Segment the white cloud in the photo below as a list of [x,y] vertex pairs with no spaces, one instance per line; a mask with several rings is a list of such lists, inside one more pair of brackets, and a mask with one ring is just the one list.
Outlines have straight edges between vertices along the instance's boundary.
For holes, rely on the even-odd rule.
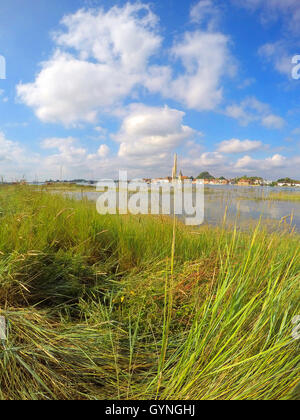
[[181,161],[182,165],[186,170],[190,170],[192,169],[198,171],[204,169],[218,169],[225,164],[226,160],[226,159],[221,153],[217,152],[206,152],[201,154],[197,157],[191,158],[183,158]]
[[67,138],[53,138],[45,139],[42,143],[42,147],[45,149],[57,149],[58,153],[47,156],[45,160],[46,165],[59,167],[62,165],[66,167],[73,167],[81,164],[86,157],[88,152],[84,148],[77,146],[77,140],[71,137]]
[[[176,114],[177,110],[168,110],[175,111],[173,122],[177,128],[172,130],[172,118],[168,115],[157,130],[152,134],[151,121],[144,112],[145,119],[144,123],[137,122],[137,126],[130,118],[124,125],[133,138],[141,135],[142,142],[152,137],[159,139],[159,145],[160,152],[156,152],[158,145],[145,145],[145,153],[137,155],[131,154],[130,146],[128,149],[129,153],[121,156],[111,153],[107,145],[101,144],[97,153],[89,154],[86,148],[81,146],[79,140],[71,137],[65,138],[53,138],[45,139],[41,144],[42,149],[50,151],[48,155],[40,154],[33,154],[16,142],[9,140],[0,132],[0,159],[1,167],[0,176],[4,176],[6,180],[21,179],[24,175],[28,180],[39,179],[58,179],[61,175],[65,179],[83,178],[90,179],[110,178],[115,179],[118,175],[118,169],[127,169],[130,178],[166,176],[171,173],[173,158],[173,146],[179,142],[187,152],[196,144],[185,136],[185,130],[181,122],[182,115]],[[256,159],[248,155],[246,155],[236,161],[227,159],[226,154],[219,151],[205,152],[198,147],[193,149],[195,154],[179,158],[179,165],[187,175],[195,175],[204,170],[210,170],[214,175],[235,176],[247,172],[275,179],[285,176],[300,178],[300,155],[289,157],[278,154],[262,159]],[[172,136],[172,147],[167,140]],[[186,131],[192,133],[192,129]],[[134,110],[131,110],[132,117]]]
[[239,104],[233,104],[226,107],[225,113],[226,115],[235,119],[239,120],[240,124],[245,126],[252,122],[259,121],[261,115],[269,112],[269,106],[259,101],[254,97],[248,97]]
[[[193,140],[190,140],[186,142],[185,149],[187,152],[187,154],[193,157],[198,155],[202,153],[204,149],[204,148],[203,144],[199,144],[197,141]],[[198,133],[198,137],[202,137],[203,135],[203,133],[199,132]]]
[[226,107],[225,111],[225,115],[238,120],[240,124],[246,126],[254,122],[259,122],[265,127],[271,129],[280,129],[284,126],[285,122],[283,118],[272,113],[270,106],[258,100],[254,97],[248,97],[243,101],[239,104],[233,104]]
[[108,156],[110,150],[108,146],[104,144],[102,144],[99,148],[97,152],[97,153],[99,157],[104,158]]
[[267,62],[271,63],[276,71],[284,75],[287,75],[291,80],[292,74],[292,67],[293,69],[292,58],[293,54],[289,52],[290,48],[289,44],[286,40],[282,40],[274,43],[268,43],[261,46],[258,51],[259,55]]
[[264,117],[263,117],[262,121],[262,125],[267,128],[272,129],[279,129],[283,128],[285,124],[285,120],[279,116],[278,116],[271,114]]
[[[155,30],[157,19],[148,6],[140,3],[128,4],[121,8],[114,5],[106,14],[102,9],[80,10],[74,14],[65,17],[62,22],[67,31],[55,34],[54,38],[58,47],[53,57],[49,61],[42,63],[42,69],[33,83],[18,85],[17,90],[20,99],[27,105],[34,108],[39,119],[46,122],[60,122],[67,125],[80,121],[89,122],[95,122],[99,111],[104,110],[114,105],[132,93],[133,89],[143,82],[150,57],[158,51],[162,40]],[[71,55],[68,51],[75,50]]]
[[56,179],[60,177],[61,172],[64,179],[79,178],[86,177],[84,178],[96,177],[100,176],[101,170],[106,171],[114,160],[106,159],[110,151],[108,146],[104,144],[100,145],[96,154],[90,154],[87,149],[81,146],[78,139],[71,137],[66,138],[51,138],[43,140],[41,144],[41,148],[49,150],[53,149],[53,152],[40,159],[40,164],[37,169],[44,177],[48,177]]
[[119,154],[120,157],[139,157],[139,159],[148,159],[151,157],[158,159],[164,159],[177,147],[187,140],[192,138],[196,132],[190,127],[183,125],[182,120],[186,113],[173,109],[171,109],[166,106],[162,108],[148,107],[141,104],[130,105],[129,111],[124,119],[120,130],[118,134],[114,136],[115,140],[120,143]]
[[229,140],[226,140],[220,143],[219,146],[218,151],[221,153],[229,154],[242,153],[253,151],[261,149],[263,145],[261,141],[256,141],[246,140],[242,141],[238,139],[233,139]]
[[6,161],[12,161],[19,160],[22,155],[22,149],[20,145],[7,139],[6,138],[3,132],[0,132],[0,162],[2,163]]
[[97,64],[85,61],[79,60],[61,52],[57,52],[53,59],[45,64],[35,82],[31,84],[19,85],[17,89],[19,97],[25,104],[34,108],[37,116],[42,122],[60,122],[66,125],[70,125],[82,121],[91,123],[96,122],[99,109],[103,109],[112,106],[117,101],[128,94],[136,81],[133,76],[119,72],[116,68],[112,68],[108,65]]
[[223,34],[219,33],[197,31],[192,33],[185,33],[183,40],[176,43],[173,47],[171,51],[174,58],[180,60],[185,69],[184,74],[180,75],[171,82],[163,92],[166,96],[171,97],[186,105],[189,109],[195,109],[199,111],[209,110],[213,110],[223,101],[223,89],[221,83],[224,76],[233,76],[235,69],[234,61],[230,55],[229,48],[229,38]]
[[119,169],[127,169],[131,177],[148,176],[167,175],[171,173],[173,154],[176,148],[194,139],[198,132],[183,124],[184,112],[166,107],[150,107],[140,104],[135,104],[128,107],[123,118],[123,122],[119,131],[115,136],[111,136],[119,145],[119,154],[113,153],[106,144],[99,144],[98,149],[95,153],[90,153],[86,147],[81,146],[79,139],[72,137],[57,137],[44,139],[41,143],[41,148],[45,151],[39,155],[34,155],[17,143],[7,140],[4,135],[0,133],[0,155],[1,167],[6,178],[12,173],[19,179],[24,175],[30,180],[37,178],[50,179],[57,179],[61,176],[65,179],[116,177]]
[[183,67],[183,71],[181,73],[174,75],[173,70],[170,66],[153,66],[149,68],[149,72],[145,80],[145,86],[152,92],[158,93],[167,98],[171,98],[183,104],[188,108],[200,111],[206,111],[215,110],[218,105],[222,102],[223,98],[222,80],[226,77],[231,77],[235,74],[236,68],[235,62],[229,51],[229,38],[221,33],[217,32],[197,30],[193,32],[186,32],[181,39],[174,43],[170,51],[170,55],[173,61],[180,62]]
[[[169,54],[173,66],[168,65],[160,66],[150,66],[148,75],[145,79],[145,86],[152,92],[156,92],[167,98],[174,99],[188,108],[200,111],[210,111],[216,109],[223,99],[223,90],[222,83],[226,77],[233,77],[236,73],[236,62],[230,51],[230,38],[222,33],[217,29],[219,21],[221,17],[221,11],[214,1],[210,0],[201,0],[192,7],[190,13],[191,22],[198,24],[199,29],[192,32],[186,32],[174,42]],[[179,64],[182,68],[178,73],[178,67],[174,68],[175,63]]]
[[96,131],[102,135],[106,134],[107,130],[104,128],[100,126],[97,126],[94,128],[95,130]]
[[36,154],[32,154],[28,155],[22,146],[17,142],[12,141],[7,139],[4,133],[0,131],[0,161],[1,167],[0,172],[0,176],[9,181],[21,178],[38,163],[38,159]]
[[259,160],[258,159],[254,159],[247,155],[240,159],[236,162],[235,166],[237,169],[252,170],[267,170],[279,168],[286,168],[288,163],[288,159],[282,155],[276,154],[274,156]]
[[300,135],[300,127],[298,127],[296,128],[292,131],[293,136],[294,135]]
[[[139,2],[134,4],[127,3],[124,7],[115,6],[105,12],[101,9],[81,10],[64,18],[62,22],[66,30],[56,33],[53,37],[56,49],[52,57],[40,65],[41,69],[33,83],[20,83],[17,87],[17,93],[20,100],[34,109],[37,116],[41,121],[71,125],[80,122],[96,123],[100,112],[111,112],[120,107],[125,99],[138,96],[140,88],[145,87],[151,92],[162,94],[164,97],[174,99],[192,109],[202,110],[214,110],[223,99],[222,79],[226,76],[233,76],[235,71],[235,63],[229,51],[230,38],[215,30],[214,23],[218,12],[211,0],[202,0],[190,13],[202,23],[202,16],[207,17],[208,23],[207,27],[193,32],[187,32],[176,42],[165,57],[170,61],[163,65],[153,65],[152,58],[161,51],[162,37],[157,33],[158,19],[148,6]],[[178,73],[178,67],[173,67],[175,61],[180,62],[183,70]]]
[[3,100],[1,101],[5,103],[8,102],[8,97],[5,96],[5,90],[1,89],[0,90],[0,99]]
[[212,30],[217,27],[221,18],[221,14],[220,10],[213,0],[201,0],[193,6],[190,11],[190,17],[192,22],[200,24],[208,23],[208,29]]

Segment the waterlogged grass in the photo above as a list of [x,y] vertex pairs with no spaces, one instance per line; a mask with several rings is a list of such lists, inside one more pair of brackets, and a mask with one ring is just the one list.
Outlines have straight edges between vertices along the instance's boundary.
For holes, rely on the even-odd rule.
[[0,316],[5,316],[8,322],[8,340],[0,349],[0,399],[236,399],[288,400],[299,398],[299,342],[292,338],[292,319],[300,313],[299,293],[300,267],[299,236],[288,232],[267,233],[260,225],[248,232],[205,227],[191,229],[162,217],[101,216],[96,213],[94,204],[85,200],[77,201],[27,187],[0,187]]
[[61,183],[57,182],[59,183],[48,183],[50,184],[32,186],[31,188],[41,189],[44,191],[53,192],[57,191],[64,192],[79,192],[96,191],[96,184],[95,186],[91,185],[78,184],[65,182],[66,183]]
[[295,201],[300,202],[300,193],[297,192],[293,193],[279,192],[281,193],[272,193],[264,198],[264,199],[276,201]]

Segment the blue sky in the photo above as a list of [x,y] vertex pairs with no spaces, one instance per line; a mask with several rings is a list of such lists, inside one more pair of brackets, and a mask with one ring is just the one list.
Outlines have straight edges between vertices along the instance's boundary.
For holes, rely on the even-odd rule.
[[286,176],[300,179],[300,82],[292,77],[292,57],[300,53],[300,4],[298,0],[216,0],[186,1],[170,0],[146,2],[62,0],[12,0],[0,6],[0,54],[6,59],[6,80],[0,80],[0,175],[9,180],[22,178],[43,180],[49,178],[87,178],[116,177],[119,169],[128,169],[130,177],[169,175],[175,151],[179,154],[180,165],[186,175],[195,175],[206,169],[217,176],[259,175],[271,180]]

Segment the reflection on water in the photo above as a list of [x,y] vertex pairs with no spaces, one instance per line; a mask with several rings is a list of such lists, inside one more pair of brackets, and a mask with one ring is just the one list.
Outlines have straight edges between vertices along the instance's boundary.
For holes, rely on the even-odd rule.
[[[253,192],[253,188],[233,187],[226,187],[226,191],[221,192],[219,188],[210,189],[205,198],[205,219],[207,223],[217,224],[222,221],[224,214],[227,208],[227,218],[229,223],[237,223],[240,227],[252,221],[256,223],[261,217],[265,224],[275,227],[279,225],[285,226],[290,225],[300,231],[300,202],[290,201],[281,201],[261,200],[262,190]],[[263,192],[266,196],[269,192],[268,190]],[[276,189],[271,190],[275,192]]]
[[[241,227],[248,225],[253,221],[254,225],[261,217],[265,224],[271,227],[277,227],[279,223],[283,226],[291,225],[300,231],[300,202],[294,201],[279,201],[261,200],[261,197],[273,193],[285,191],[291,193],[299,193],[299,190],[284,188],[284,190],[280,188],[275,188],[224,186],[212,186],[205,187],[205,223],[214,225],[222,223],[226,210],[227,212],[227,221],[230,225],[236,222]],[[95,192],[70,192],[67,194],[79,198],[85,197],[91,200],[97,200],[99,193]]]

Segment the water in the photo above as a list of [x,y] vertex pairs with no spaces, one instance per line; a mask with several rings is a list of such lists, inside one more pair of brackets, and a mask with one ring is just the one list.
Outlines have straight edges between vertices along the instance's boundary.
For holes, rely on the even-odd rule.
[[261,200],[261,196],[266,196],[270,194],[284,192],[293,194],[298,193],[299,195],[300,190],[289,188],[252,187],[222,186],[208,186],[205,198],[205,221],[209,224],[219,224],[221,221],[227,208],[228,219],[229,223],[236,223],[241,227],[246,226],[252,223],[256,224],[259,219],[262,218],[263,223],[271,228],[283,227],[289,225],[293,226],[298,231],[300,231],[300,202],[294,201]]
[[[221,186],[209,185],[205,187],[205,224],[217,225],[223,222],[225,211],[227,211],[227,223],[230,225],[236,223],[240,228],[247,227],[251,224],[255,225],[261,217],[264,225],[272,229],[276,229],[279,227],[285,227],[289,225],[293,227],[300,232],[300,201],[285,201],[263,200],[259,199],[263,196],[274,193],[283,192],[294,194],[300,193],[300,188],[285,188],[255,187]],[[86,192],[69,192],[68,195],[74,196],[79,199],[83,197],[96,201],[100,193],[88,191]]]

